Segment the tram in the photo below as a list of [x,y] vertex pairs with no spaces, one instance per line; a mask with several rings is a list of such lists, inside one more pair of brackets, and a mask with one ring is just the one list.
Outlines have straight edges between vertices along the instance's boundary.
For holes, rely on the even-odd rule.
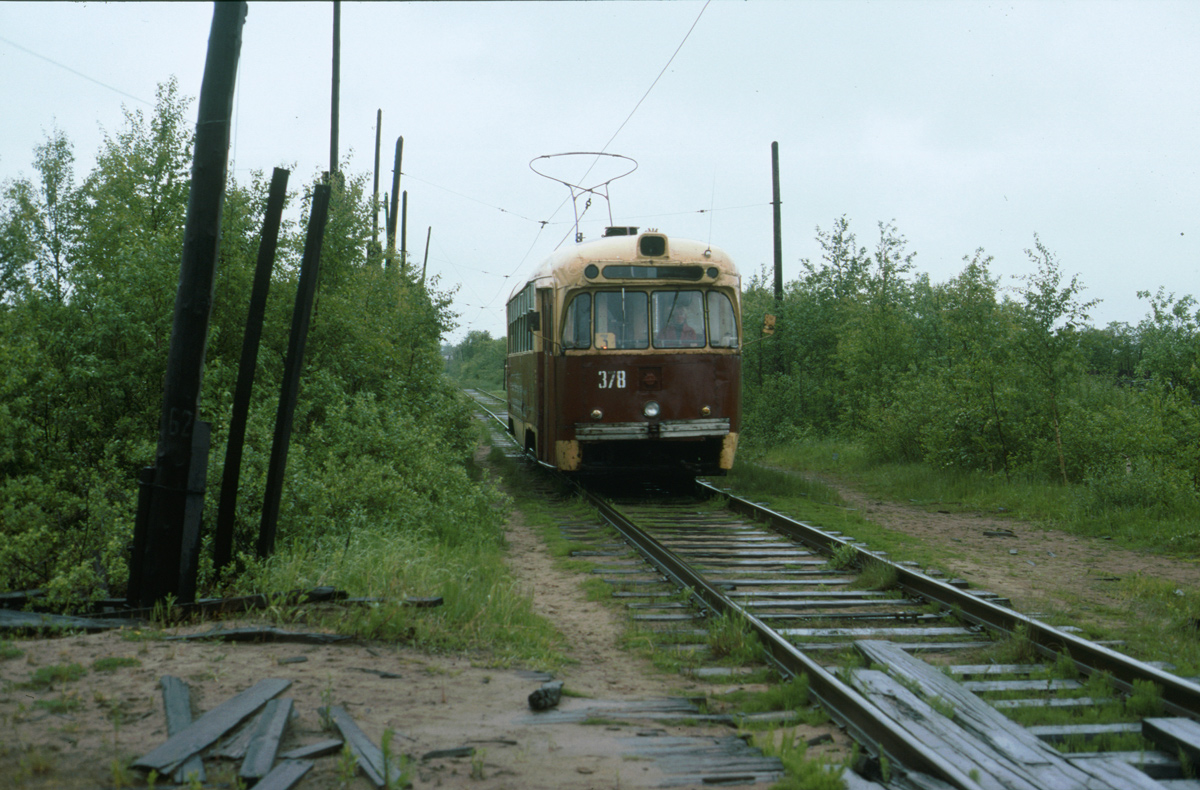
[[720,475],[732,467],[740,430],[741,358],[740,276],[724,251],[708,244],[631,227],[608,227],[603,237],[552,254],[529,280],[516,288],[507,302],[507,352],[505,372],[510,433],[541,463],[569,473],[592,474],[626,473]]

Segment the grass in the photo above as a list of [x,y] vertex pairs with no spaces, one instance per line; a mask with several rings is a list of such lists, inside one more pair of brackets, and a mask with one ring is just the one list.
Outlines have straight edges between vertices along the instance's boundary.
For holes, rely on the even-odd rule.
[[763,656],[762,645],[743,617],[735,613],[726,613],[709,619],[707,641],[711,658],[722,664],[738,665],[762,661]]
[[765,756],[779,756],[786,772],[784,778],[772,786],[772,790],[841,790],[845,787],[841,776],[846,767],[821,757],[813,759],[807,758],[807,743],[791,728],[776,728],[754,735],[754,745],[760,748]]
[[[891,555],[892,560],[913,560],[924,567],[945,570],[960,560],[972,561],[955,544],[932,545],[872,523],[840,504],[835,494],[789,470],[835,476],[851,482],[873,496],[907,502],[933,510],[966,511],[1025,518],[1078,534],[1105,537],[1129,548],[1179,554],[1170,542],[1168,523],[1161,521],[1149,526],[1135,515],[1114,531],[1104,519],[1081,519],[1076,510],[1077,491],[1068,488],[959,473],[939,473],[917,465],[873,465],[857,445],[828,442],[772,448],[753,462],[741,458],[726,480],[738,494],[752,498],[767,497],[774,509],[830,530],[838,530]],[[1121,603],[1116,607],[1079,599],[1068,611],[1045,613],[1047,622],[1084,622],[1085,636],[1092,639],[1122,639],[1127,643],[1124,651],[1141,659],[1170,661],[1181,676],[1200,675],[1200,641],[1197,636],[1200,613],[1200,590],[1135,573],[1114,582]],[[1003,641],[992,655],[1003,662],[1036,659],[1019,637]],[[847,550],[833,559],[831,565],[850,567],[858,561]],[[1110,625],[1096,625],[1097,614]]]
[[58,684],[75,681],[80,679],[88,672],[83,666],[76,663],[40,667],[31,674],[30,681],[26,684],[28,688],[39,689],[51,689]]
[[92,663],[92,670],[98,672],[110,672],[123,667],[134,667],[141,666],[141,662],[138,659],[130,657],[110,657],[112,656],[98,659]]
[[[914,560],[927,567],[939,567],[957,556],[948,547],[927,547],[905,535],[870,522],[855,510],[847,508],[834,490],[790,471],[740,460],[726,477],[725,482],[735,493],[751,499],[768,498],[773,509],[783,512],[796,519],[816,524],[826,531],[839,531],[869,545],[872,550],[887,552],[893,559]],[[858,553],[852,546],[837,553],[830,565],[836,569],[856,567]]]
[[873,559],[867,559],[863,564],[861,572],[849,586],[849,588],[869,591],[884,591],[894,588],[898,583],[899,575],[896,566]]
[[828,721],[828,717],[822,709],[812,707],[809,692],[809,683],[806,675],[802,674],[787,680],[774,683],[763,691],[748,691],[741,689],[721,697],[723,707],[747,714],[781,711],[796,711],[804,723],[810,725],[817,725]]
[[[567,664],[564,639],[551,622],[533,612],[530,594],[513,577],[504,560],[505,547],[493,541],[451,544],[419,532],[382,532],[360,529],[330,540],[288,546],[241,578],[240,584],[251,590],[272,592],[331,585],[348,592],[351,596],[383,599],[369,606],[316,611],[299,607],[272,607],[267,613],[284,625],[300,620],[359,638],[403,643],[436,652],[481,651],[494,666],[531,664],[552,669]],[[425,608],[403,606],[405,597],[442,597],[443,606]]]
[[[1080,484],[1067,486],[1014,476],[1010,479],[986,473],[936,470],[922,464],[878,463],[871,461],[864,445],[852,442],[823,441],[770,448],[756,457],[757,465],[785,470],[799,470],[846,479],[870,495],[952,512],[983,512],[1022,519],[1083,536],[1110,538],[1125,547],[1192,559],[1200,546],[1200,532],[1194,514],[1180,514],[1164,517],[1146,509],[1124,508],[1096,512],[1086,506],[1086,488]],[[787,488],[787,484],[759,471],[753,471],[759,490],[768,495],[774,487]],[[837,504],[836,498],[808,492],[804,494],[826,504]],[[734,476],[747,473],[735,467]]]
[[69,693],[61,693],[58,697],[50,699],[38,700],[33,703],[34,707],[40,708],[55,714],[64,714],[79,709],[82,703],[77,694],[73,692]]

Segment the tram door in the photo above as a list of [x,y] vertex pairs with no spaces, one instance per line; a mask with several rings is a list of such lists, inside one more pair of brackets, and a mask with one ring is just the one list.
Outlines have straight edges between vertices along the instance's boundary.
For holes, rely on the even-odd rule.
[[554,289],[547,288],[537,290],[537,306],[540,324],[537,348],[537,385],[539,409],[537,419],[539,441],[538,456],[552,465],[555,461],[558,415],[562,407],[558,399],[559,395],[554,384],[557,360],[554,350],[556,346],[556,333],[554,317]]

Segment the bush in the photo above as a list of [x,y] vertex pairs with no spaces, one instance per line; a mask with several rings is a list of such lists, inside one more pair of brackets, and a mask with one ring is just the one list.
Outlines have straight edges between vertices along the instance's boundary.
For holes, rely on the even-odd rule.
[[1200,499],[1192,479],[1185,471],[1167,464],[1161,458],[1140,456],[1136,458],[1115,458],[1102,465],[1096,465],[1089,470],[1079,494],[1079,503],[1087,513],[1096,515],[1109,511],[1142,511],[1153,517],[1162,518],[1188,514],[1200,514]]
[[[36,150],[40,182],[9,182],[0,196],[0,588],[46,587],[55,602],[124,594],[136,496],[135,470],[153,463],[186,211],[191,145],[185,100],[172,82],[162,85],[153,117],[127,111],[125,127],[104,141],[95,168],[77,190],[70,175],[71,145],[60,132]],[[505,499],[467,474],[475,441],[470,412],[443,378],[439,339],[453,327],[449,295],[367,257],[372,212],[363,175],[349,175],[334,189],[323,249],[319,298],[313,315],[293,431],[277,538],[280,552],[329,540],[344,546],[357,530],[404,533],[427,545],[499,544]],[[199,417],[214,426],[209,462],[207,543],[220,491],[228,427],[267,182],[257,173],[248,186],[228,183]],[[234,536],[234,556],[253,555],[305,228],[284,224],[270,292],[247,433]],[[202,585],[214,583],[211,560],[202,557]]]

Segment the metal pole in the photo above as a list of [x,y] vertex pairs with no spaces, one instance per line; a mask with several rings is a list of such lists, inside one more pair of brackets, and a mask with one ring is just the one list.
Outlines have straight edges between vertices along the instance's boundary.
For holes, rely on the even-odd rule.
[[332,79],[331,98],[330,174],[335,173],[339,171],[338,152],[339,122],[340,79],[340,0],[334,0],[333,7]]
[[240,362],[233,403],[214,541],[214,567],[219,572],[231,561],[237,498],[246,427],[268,292],[286,195],[289,170],[275,167],[269,192],[252,288]]
[[772,147],[773,206],[774,246],[774,296],[776,301],[781,301],[783,289],[782,264],[781,217],[779,160],[779,149],[778,142],[773,142]]
[[284,375],[277,415],[269,465],[260,530],[257,546],[257,555],[263,559],[273,553],[283,482],[308,330],[316,288],[324,230],[327,220],[331,189],[330,185],[322,184],[315,187],[296,297]]
[[130,564],[141,569],[137,591],[142,605],[150,605],[195,584],[179,579],[181,559],[196,548],[183,545],[185,532],[199,540],[199,530],[188,526],[188,516],[199,517],[195,508],[188,509],[188,493],[197,478],[192,468],[195,463],[205,464],[206,458],[194,459],[199,399],[220,242],[220,229],[227,169],[233,99],[246,8],[246,2],[215,3],[198,111],[192,174],[179,280],[167,366],[153,484],[148,498],[145,544],[134,548],[143,554]]

